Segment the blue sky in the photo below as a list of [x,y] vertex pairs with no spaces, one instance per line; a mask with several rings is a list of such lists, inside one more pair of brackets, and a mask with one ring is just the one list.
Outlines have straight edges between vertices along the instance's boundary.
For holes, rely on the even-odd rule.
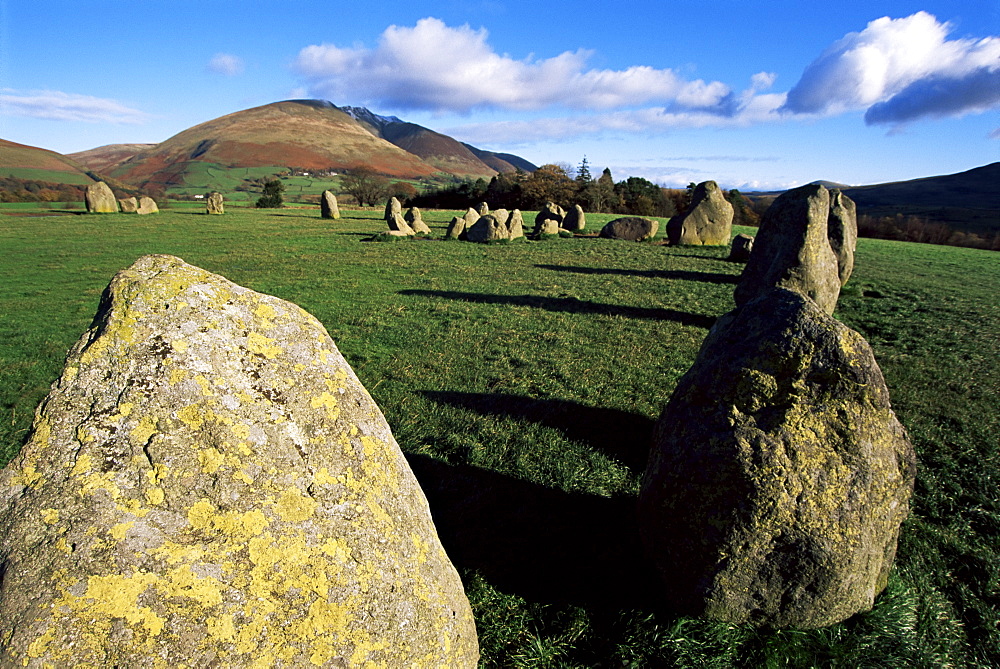
[[798,1],[740,2],[599,2],[492,0],[442,0],[435,2],[187,1],[0,0],[0,138],[67,153],[112,143],[159,142],[193,125],[240,110],[289,98],[321,98],[339,105],[359,105],[430,127],[482,148],[516,153],[536,163],[578,164],[585,155],[596,172],[609,166],[617,180],[634,174],[671,187],[710,179],[745,190],[787,188],[820,178],[858,185],[958,172],[1000,160],[1000,0],[826,2],[822,7]]

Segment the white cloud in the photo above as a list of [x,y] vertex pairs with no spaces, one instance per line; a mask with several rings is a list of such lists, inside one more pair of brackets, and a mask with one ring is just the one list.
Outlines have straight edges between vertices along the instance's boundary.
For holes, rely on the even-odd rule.
[[57,91],[43,90],[22,92],[10,89],[0,89],[0,113],[11,116],[67,121],[81,121],[94,123],[139,124],[147,122],[150,116],[144,112],[126,106],[114,100]]
[[207,67],[209,71],[226,76],[236,76],[242,74],[244,70],[244,63],[242,59],[235,55],[223,53],[217,53],[210,60]]
[[947,40],[952,27],[924,11],[901,19],[881,18],[869,23],[863,31],[849,34],[833,44],[805,69],[800,80],[789,92],[783,111],[798,114],[834,114],[849,110],[867,109],[866,122],[895,124],[924,117],[952,116],[1000,107],[1000,38]]
[[652,103],[664,104],[681,110],[704,109],[725,113],[732,93],[723,82],[688,81],[670,69],[635,66],[622,70],[586,69],[586,63],[592,52],[581,49],[544,59],[527,58],[521,61],[497,52],[487,43],[488,32],[484,29],[475,30],[467,25],[454,28],[435,18],[423,18],[413,27],[389,26],[383,33],[376,48],[312,45],[301,50],[295,65],[316,95],[334,100],[351,99],[393,108],[461,112],[479,108],[493,108],[509,110],[533,110],[557,107],[584,109],[614,109]]

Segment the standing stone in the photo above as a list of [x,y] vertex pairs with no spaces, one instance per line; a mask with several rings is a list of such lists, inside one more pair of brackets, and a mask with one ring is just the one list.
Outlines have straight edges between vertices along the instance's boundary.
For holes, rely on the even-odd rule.
[[387,223],[391,222],[393,215],[402,215],[402,208],[399,200],[395,197],[391,197],[388,201],[385,208],[384,217]]
[[422,219],[422,215],[418,207],[411,207],[404,216],[404,219],[416,235],[431,235],[431,230]]
[[740,233],[733,238],[730,254],[727,260],[744,263],[749,260],[753,247],[754,237],[746,234]]
[[322,194],[320,199],[321,211],[321,217],[325,219],[338,219],[341,217],[337,200],[333,192],[329,190],[325,190]]
[[487,202],[481,202],[476,209],[477,213],[481,216],[485,216],[485,215],[490,213],[489,207]]
[[[550,201],[537,213],[535,220],[534,234],[548,234],[542,232],[543,225],[547,221],[554,221],[557,228],[561,227],[563,221],[567,213],[561,207]],[[552,226],[548,226],[550,230]]]
[[223,197],[220,193],[213,191],[206,199],[206,213],[210,215],[220,215],[224,214],[224,202]]
[[907,517],[915,472],[915,455],[906,433],[892,411],[884,379],[867,342],[798,293],[774,287],[719,320],[707,336],[692,368],[682,377],[656,425],[653,444],[640,495],[640,528],[649,553],[661,571],[669,594],[682,613],[736,623],[805,628],[827,626],[871,608],[876,595],[884,589],[895,554],[900,524]]
[[389,230],[401,232],[407,235],[412,236],[416,234],[414,230],[410,227],[401,214],[395,212],[388,221]]
[[523,225],[523,218],[519,209],[515,209],[511,215],[507,222],[509,233],[509,237],[511,240],[524,238]]
[[158,207],[155,201],[151,198],[147,196],[143,196],[139,198],[137,211],[135,212],[141,215],[146,215],[158,213]]
[[659,221],[638,217],[622,217],[611,221],[604,226],[600,233],[600,237],[612,239],[631,241],[645,241],[655,237],[659,225]]
[[686,212],[669,220],[666,227],[668,241],[673,245],[729,245],[734,211],[733,207],[725,198],[715,181],[707,181],[697,185],[692,196],[692,201]]
[[85,203],[88,213],[117,213],[119,210],[117,201],[110,187],[104,182],[95,182],[87,186],[85,193]]
[[32,434],[19,455],[0,474],[0,551],[5,563],[0,589],[0,666],[189,667],[476,666],[478,652],[473,618],[459,578],[440,544],[423,494],[380,411],[318,320],[294,304],[255,292],[169,256],[145,256],[112,279],[93,325],[70,351],[62,375],[36,413]]
[[466,229],[466,236],[467,240],[472,242],[487,243],[510,239],[510,232],[506,225],[499,221],[496,217],[491,214],[486,214],[478,219],[471,227]]
[[842,286],[846,284],[852,274],[858,234],[857,229],[856,204],[838,189],[831,191],[830,210],[828,222],[828,236],[831,247],[837,257],[839,278]]
[[477,211],[470,207],[465,214],[464,217],[466,225],[466,228],[468,228],[476,222],[480,216]]
[[734,293],[736,305],[741,306],[772,287],[778,286],[796,291],[811,298],[828,314],[832,314],[837,302],[841,286],[837,255],[833,252],[828,235],[828,219],[830,211],[830,194],[822,185],[808,185],[787,192],[778,197],[763,216],[754,243],[754,250],[742,274]]
[[119,211],[122,213],[136,213],[138,209],[138,200],[134,197],[130,197],[128,198],[122,198],[118,200]]
[[537,232],[536,233],[539,237],[546,236],[551,236],[558,235],[561,230],[557,221],[553,219],[543,219],[536,227]]
[[509,227],[510,212],[506,209],[501,208],[496,210],[491,213],[498,221]]
[[584,209],[578,204],[569,210],[562,224],[563,228],[572,232],[585,230],[586,220]]
[[456,216],[454,216],[447,227],[445,238],[448,239],[454,239],[456,240],[461,239],[464,234],[466,226],[466,222],[464,218]]

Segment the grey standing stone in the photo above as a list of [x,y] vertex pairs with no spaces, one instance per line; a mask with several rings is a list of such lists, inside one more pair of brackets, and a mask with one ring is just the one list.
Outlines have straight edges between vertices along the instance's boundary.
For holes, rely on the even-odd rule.
[[578,204],[571,208],[568,212],[562,223],[562,227],[567,230],[572,232],[585,230],[586,225],[586,216],[582,207]]
[[507,226],[498,220],[491,214],[487,214],[482,216],[470,227],[466,229],[466,239],[471,242],[487,243],[510,239],[510,231]]
[[842,286],[846,284],[852,274],[858,234],[856,207],[855,203],[838,189],[831,191],[830,208],[828,223],[828,236],[831,247],[837,257],[839,278]]
[[524,239],[523,224],[523,218],[519,209],[515,209],[508,220],[507,224],[509,231],[509,236],[511,240],[520,239]]
[[645,241],[655,236],[659,226],[659,221],[638,217],[622,217],[611,221],[604,226],[599,237],[629,241]]
[[744,263],[748,261],[753,250],[754,237],[746,234],[740,233],[734,237],[731,246],[730,254],[728,258],[731,261]]
[[447,228],[445,237],[448,239],[461,239],[464,235],[466,227],[466,220],[462,217],[455,216],[452,219]]
[[399,200],[395,197],[391,197],[388,201],[385,208],[384,218],[387,223],[391,223],[393,216],[398,215],[402,216],[402,208]]
[[671,218],[667,223],[666,230],[669,242],[673,245],[729,245],[734,211],[732,206],[725,198],[715,181],[707,181],[697,185],[692,196],[692,202],[685,213]]
[[333,192],[329,190],[325,190],[322,194],[320,199],[321,211],[321,217],[325,219],[339,219],[341,215],[340,214],[338,202],[336,197]]
[[147,196],[143,196],[139,198],[136,214],[146,215],[158,213],[158,207],[155,201],[151,198]]
[[118,203],[110,187],[104,182],[97,182],[88,185],[85,191],[85,203],[88,213],[117,213],[119,210]]
[[217,192],[212,192],[206,199],[206,213],[210,215],[221,215],[225,213],[223,196]]
[[137,198],[133,197],[123,198],[118,199],[119,212],[123,213],[136,213],[139,207]]
[[0,596],[0,666],[57,667],[233,666],[338,667],[366,665],[476,667],[478,652],[473,617],[458,575],[438,539],[425,498],[384,417],[318,320],[294,304],[255,292],[170,256],[146,256],[115,276],[104,295],[94,324],[69,352],[63,373],[37,411],[29,441],[0,475],[0,553],[5,564]]

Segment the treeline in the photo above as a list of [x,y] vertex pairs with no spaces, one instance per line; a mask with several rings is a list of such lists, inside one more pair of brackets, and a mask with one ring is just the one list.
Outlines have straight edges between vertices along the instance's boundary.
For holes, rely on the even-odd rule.
[[[585,157],[578,167],[572,171],[561,165],[547,164],[530,173],[521,170],[498,174],[488,181],[482,178],[426,192],[410,199],[406,204],[425,208],[462,209],[485,202],[492,208],[539,210],[550,200],[566,208],[579,204],[586,212],[665,217],[672,217],[684,212],[689,204],[695,184],[691,184],[685,189],[672,189],[659,186],[641,177],[631,177],[616,183],[608,167],[596,179],[591,173],[588,161]],[[760,218],[749,202],[735,189],[726,194],[736,213],[734,223],[754,226]]]
[[858,215],[858,235],[864,237],[963,247],[1000,251],[1000,231],[988,236],[956,230],[944,223],[932,221],[916,216],[898,214],[894,216],[882,216]]
[[[84,202],[86,186],[82,186],[53,182],[26,179],[9,176],[0,176],[0,202],[8,202],[12,203],[27,202],[55,203],[60,202]],[[150,186],[140,190],[126,185],[120,182],[104,178],[118,198],[141,195],[148,195],[158,202],[165,200],[165,191],[161,188]],[[99,174],[87,173],[96,180],[102,180]]]

